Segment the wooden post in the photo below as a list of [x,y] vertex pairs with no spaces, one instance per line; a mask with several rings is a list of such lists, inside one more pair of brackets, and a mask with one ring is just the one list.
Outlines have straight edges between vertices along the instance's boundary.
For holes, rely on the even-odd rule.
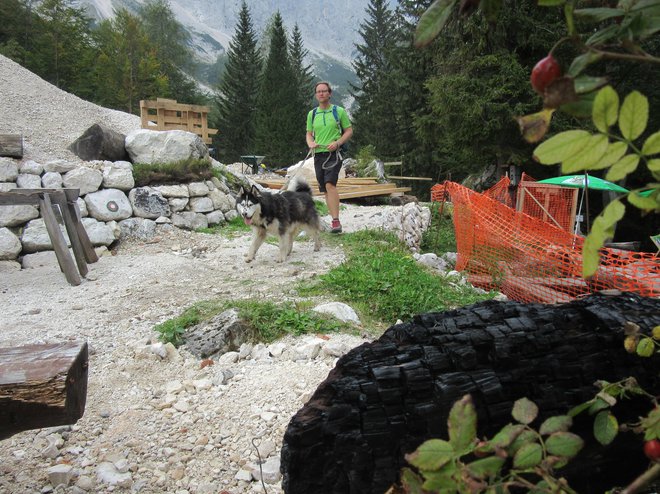
[[22,135],[14,134],[0,134],[0,156],[19,158],[23,158],[23,140]]
[[45,193],[40,196],[40,208],[43,219],[54,249],[59,264],[68,282],[75,286],[80,285],[81,279],[72,258],[63,235],[58,224],[52,208],[52,204],[48,193]]
[[10,348],[0,348],[0,440],[25,430],[75,423],[83,415],[86,402],[88,371],[88,347],[86,342],[69,342],[65,343],[32,345]]

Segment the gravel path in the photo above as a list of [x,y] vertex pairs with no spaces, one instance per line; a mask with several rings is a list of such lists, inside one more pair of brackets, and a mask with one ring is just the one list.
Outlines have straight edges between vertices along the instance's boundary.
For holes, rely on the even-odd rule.
[[[310,338],[286,339],[271,350],[280,357],[269,357],[258,351],[234,360],[224,359],[202,368],[200,361],[185,351],[171,353],[164,359],[156,354],[154,325],[178,315],[193,302],[219,297],[278,301],[295,297],[292,288],[297,281],[322,274],[345,259],[341,247],[324,246],[315,254],[309,243],[296,242],[290,261],[280,264],[274,262],[276,247],[265,243],[254,262],[246,265],[241,258],[249,243],[248,234],[234,238],[188,232],[163,226],[155,240],[148,243],[125,242],[115,252],[90,265],[90,275],[79,287],[69,286],[56,265],[0,274],[0,347],[8,347],[31,343],[86,340],[91,349],[86,413],[74,426],[22,432],[3,441],[0,450],[0,493],[89,493],[121,492],[203,494],[258,492],[281,493],[277,470],[281,440],[288,421],[333,367],[336,357],[323,352],[316,358],[296,359],[296,350]],[[65,148],[94,123],[102,122],[125,134],[140,127],[139,117],[105,109],[58,90],[0,54],[0,133],[23,133],[26,160],[78,159]],[[389,208],[348,206],[341,214],[346,232],[379,225]],[[316,338],[316,342],[351,348],[365,341],[359,335],[332,335],[328,341]],[[259,457],[266,460],[262,468],[267,490],[254,479]]]

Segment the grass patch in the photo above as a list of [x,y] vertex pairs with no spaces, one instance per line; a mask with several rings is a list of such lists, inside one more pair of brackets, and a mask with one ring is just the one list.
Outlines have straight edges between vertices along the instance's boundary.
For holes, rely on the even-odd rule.
[[470,304],[493,296],[480,294],[469,285],[461,285],[432,272],[415,261],[402,243],[391,233],[375,230],[365,230],[354,233],[342,235],[341,240],[346,250],[347,261],[301,289],[301,294],[311,295],[315,294],[330,293],[336,298],[345,301],[365,315],[375,319],[371,323],[391,324],[398,319],[406,320],[419,313],[441,311]]
[[297,336],[308,334],[324,333],[353,330],[352,326],[329,316],[311,311],[305,304],[258,302],[243,300],[217,300],[199,302],[188,308],[179,316],[153,327],[155,331],[159,333],[159,339],[165,343],[170,342],[176,346],[183,343],[183,335],[187,329],[209,319],[230,308],[238,309],[240,317],[250,322],[259,334],[259,340],[265,343],[269,343],[289,334]]
[[433,202],[428,205],[431,212],[431,220],[429,228],[423,234],[420,248],[423,253],[432,252],[440,255],[447,252],[457,252],[453,220],[451,213],[446,203],[441,215],[440,213],[440,202]]
[[203,180],[208,180],[214,176],[209,159],[188,159],[169,163],[138,163],[133,166],[133,174],[136,187],[163,184],[175,184],[188,183]]
[[236,217],[229,221],[223,224],[217,225],[210,227],[196,229],[195,231],[199,233],[214,234],[220,234],[231,238],[242,235],[251,231],[251,227],[245,223],[241,217]]

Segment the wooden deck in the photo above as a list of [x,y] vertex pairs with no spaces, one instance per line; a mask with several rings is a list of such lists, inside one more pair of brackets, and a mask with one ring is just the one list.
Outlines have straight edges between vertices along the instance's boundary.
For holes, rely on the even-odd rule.
[[[411,187],[399,187],[393,183],[379,183],[376,178],[368,177],[350,178],[340,179],[337,184],[340,199],[346,199],[387,195],[388,196],[400,196],[411,191]],[[256,178],[255,181],[261,185],[276,190],[281,189],[286,182],[286,179],[270,178]],[[323,195],[319,190],[315,183],[309,183],[314,196],[319,196]]]

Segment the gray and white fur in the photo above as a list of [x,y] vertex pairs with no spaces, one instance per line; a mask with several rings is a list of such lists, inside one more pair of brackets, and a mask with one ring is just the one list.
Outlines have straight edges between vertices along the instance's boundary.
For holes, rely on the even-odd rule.
[[264,241],[269,234],[279,236],[279,252],[276,262],[282,262],[291,254],[294,238],[303,229],[314,241],[314,251],[318,251],[320,247],[320,220],[314,204],[311,190],[307,182],[301,177],[296,177],[288,183],[287,190],[274,194],[260,190],[254,184],[249,190],[241,186],[236,205],[237,212],[241,215],[245,223],[251,226],[253,231],[253,237],[251,245],[245,257],[246,262],[251,262]]

